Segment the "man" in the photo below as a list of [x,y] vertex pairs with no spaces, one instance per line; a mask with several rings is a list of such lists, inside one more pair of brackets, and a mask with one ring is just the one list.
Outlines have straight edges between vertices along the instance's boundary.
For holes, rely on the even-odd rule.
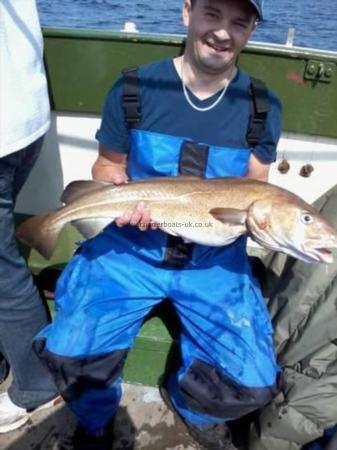
[[[270,401],[277,390],[278,369],[273,354],[272,331],[260,291],[251,273],[246,252],[246,242],[244,238],[225,248],[214,248],[177,242],[157,229],[151,221],[151,212],[143,202],[134,210],[127,212],[97,237],[84,243],[65,270],[58,284],[56,295],[59,312],[54,323],[40,334],[36,343],[40,356],[48,361],[64,397],[79,418],[83,433],[87,433],[87,439],[105,449],[103,428],[116,411],[121,394],[121,373],[124,360],[147,313],[164,298],[170,299],[182,322],[181,348],[182,366],[177,374],[173,374],[166,386],[170,400],[196,440],[207,449],[233,448],[225,422],[248,413]],[[250,78],[236,67],[236,60],[262,15],[260,2],[245,0],[184,0],[183,19],[188,31],[186,46],[183,56],[143,66],[138,70],[140,118],[122,97],[131,77],[130,72],[117,82],[108,95],[101,127],[97,134],[101,150],[93,168],[94,179],[120,184],[129,180],[159,176],[196,175],[208,178],[231,175],[267,179],[270,162],[275,160],[276,145],[280,134],[280,108],[278,100],[269,91],[270,110],[267,115],[257,143],[253,147],[247,143],[251,107]]]
[[43,41],[35,1],[14,2],[3,0],[0,4],[1,33],[0,90],[0,274],[0,353],[5,357],[0,365],[0,381],[5,378],[7,362],[11,368],[13,380],[7,392],[0,395],[0,433],[11,431],[26,423],[34,412],[42,408],[53,406],[55,402],[56,387],[50,375],[33,352],[32,341],[35,334],[48,323],[47,314],[24,259],[19,253],[15,239],[13,212],[17,195],[25,182],[40,152],[44,135],[49,128],[50,116],[47,84],[43,66]]

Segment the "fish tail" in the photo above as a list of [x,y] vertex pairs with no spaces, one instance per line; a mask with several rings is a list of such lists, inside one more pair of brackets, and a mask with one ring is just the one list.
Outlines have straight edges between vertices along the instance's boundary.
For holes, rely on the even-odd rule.
[[46,259],[50,259],[55,249],[59,234],[63,226],[62,222],[54,221],[51,223],[50,219],[53,213],[43,213],[30,218],[18,226],[16,233],[16,237],[25,244],[35,249]]

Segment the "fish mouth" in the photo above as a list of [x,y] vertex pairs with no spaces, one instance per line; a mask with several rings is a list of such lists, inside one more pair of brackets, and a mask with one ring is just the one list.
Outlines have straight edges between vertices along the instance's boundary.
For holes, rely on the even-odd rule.
[[282,240],[274,236],[269,235],[268,237],[251,233],[251,237],[260,244],[274,251],[280,251],[307,263],[322,263],[331,264],[334,260],[334,256],[331,248],[336,247],[337,249],[337,242],[327,242],[307,241],[298,246],[293,242]]
[[329,264],[333,263],[334,259],[332,250],[329,247],[331,246],[307,246],[309,247],[305,248],[305,253],[309,259],[313,262],[321,262]]

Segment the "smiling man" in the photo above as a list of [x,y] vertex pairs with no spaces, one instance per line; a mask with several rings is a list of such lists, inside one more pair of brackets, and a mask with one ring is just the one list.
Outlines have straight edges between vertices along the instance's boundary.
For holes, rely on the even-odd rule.
[[[219,248],[187,244],[152,227],[150,209],[143,203],[126,212],[98,236],[83,243],[63,273],[56,291],[58,311],[53,325],[45,328],[38,338],[38,351],[52,369],[60,390],[81,423],[76,439],[82,438],[81,448],[109,448],[107,424],[117,409],[121,394],[121,377],[124,360],[146,315],[164,298],[169,298],[181,321],[181,367],[167,382],[164,392],[199,444],[208,449],[234,449],[226,422],[256,410],[270,401],[277,391],[278,366],[275,361],[271,327],[259,286],[251,274],[244,237],[227,247]],[[236,66],[237,59],[262,15],[260,0],[184,0],[183,21],[187,28],[186,48],[182,56],[155,62],[125,73],[111,89],[106,99],[101,126],[97,133],[100,149],[92,171],[95,179],[121,185],[129,180],[163,176],[191,175],[208,178],[223,176],[246,176],[266,181],[270,164],[276,159],[276,147],[280,134],[280,105],[275,95]]]
[[218,76],[220,85],[224,78],[228,80],[232,77],[236,62],[237,57],[245,46],[256,25],[257,14],[248,2],[238,0],[222,1],[218,0],[185,1],[183,12],[183,17],[184,23],[188,30],[187,44],[183,60],[196,71],[195,76],[209,74],[209,81],[217,81],[211,77]]
[[[175,60],[176,67],[183,78],[183,82],[200,100],[205,99],[218,92],[225,93],[229,84],[237,75],[236,63],[239,55],[245,46],[256,27],[257,21],[262,19],[262,9],[259,1],[235,0],[185,0],[183,10],[183,17],[184,23],[188,30],[186,48],[183,56]],[[264,181],[268,180],[269,165],[264,164],[260,159],[252,155],[249,165],[249,176]]]

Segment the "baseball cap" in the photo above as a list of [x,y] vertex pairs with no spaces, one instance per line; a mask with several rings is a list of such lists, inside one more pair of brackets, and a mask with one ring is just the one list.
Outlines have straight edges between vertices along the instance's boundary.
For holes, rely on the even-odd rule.
[[252,5],[255,9],[258,15],[259,20],[263,20],[263,10],[262,12],[263,4],[263,0],[249,0]]

